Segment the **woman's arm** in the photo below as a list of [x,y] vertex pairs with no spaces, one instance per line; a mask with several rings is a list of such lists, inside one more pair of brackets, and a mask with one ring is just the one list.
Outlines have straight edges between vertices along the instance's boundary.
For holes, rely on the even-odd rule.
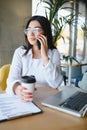
[[22,68],[22,51],[21,47],[17,49],[16,49],[13,56],[12,63],[10,67],[10,69],[7,81],[7,85],[6,92],[11,93],[9,94],[14,94],[13,88],[15,84],[16,83],[21,84],[21,80]]
[[55,50],[52,50],[52,54],[50,54],[49,60],[48,64],[44,66],[44,71],[45,77],[48,83],[51,87],[55,88],[59,87],[63,80],[63,76],[62,78],[60,63],[61,65],[60,61],[60,57],[59,53],[57,49],[53,49]]

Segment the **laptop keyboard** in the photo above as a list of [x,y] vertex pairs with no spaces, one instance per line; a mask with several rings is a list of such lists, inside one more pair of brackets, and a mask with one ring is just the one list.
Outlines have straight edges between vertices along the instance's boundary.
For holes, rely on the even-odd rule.
[[87,104],[87,93],[79,92],[76,93],[72,96],[66,100],[61,104],[60,105],[60,106],[68,108],[76,111],[80,111],[84,106],[85,105]]

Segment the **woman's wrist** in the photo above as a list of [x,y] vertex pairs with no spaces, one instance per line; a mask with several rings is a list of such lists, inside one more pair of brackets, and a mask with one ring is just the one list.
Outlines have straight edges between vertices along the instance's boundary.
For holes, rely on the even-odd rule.
[[49,58],[48,57],[44,58],[43,62],[44,60],[44,65],[48,64],[49,60]]

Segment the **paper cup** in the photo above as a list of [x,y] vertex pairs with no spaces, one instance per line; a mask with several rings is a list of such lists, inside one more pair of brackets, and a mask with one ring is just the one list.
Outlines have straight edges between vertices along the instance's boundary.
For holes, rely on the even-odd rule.
[[[29,92],[33,94],[35,86],[35,82],[36,82],[35,76],[31,75],[32,76],[23,76],[22,79],[22,86],[28,89],[26,90],[23,91],[25,92]],[[32,97],[31,100],[33,100]]]

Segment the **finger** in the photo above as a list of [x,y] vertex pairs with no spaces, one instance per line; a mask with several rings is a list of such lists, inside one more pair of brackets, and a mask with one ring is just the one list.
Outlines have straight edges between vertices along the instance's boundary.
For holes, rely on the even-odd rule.
[[39,37],[40,44],[41,42],[41,47],[44,47],[44,49],[47,48],[47,44],[45,40],[41,37],[40,39]]
[[47,40],[46,36],[42,35],[41,39],[43,42],[42,43],[47,50],[48,47]]
[[23,99],[25,98],[21,99],[22,102],[29,102],[29,99]]
[[32,95],[32,93],[30,92],[23,92],[25,91],[21,92],[21,96],[27,97],[31,97]]
[[33,97],[33,95],[22,95],[20,98],[22,101],[27,102],[31,101]]
[[42,37],[38,38],[45,44],[47,43],[47,38],[43,35],[40,36]]
[[47,41],[47,37],[45,35],[41,35],[41,38],[42,36],[44,40]]

